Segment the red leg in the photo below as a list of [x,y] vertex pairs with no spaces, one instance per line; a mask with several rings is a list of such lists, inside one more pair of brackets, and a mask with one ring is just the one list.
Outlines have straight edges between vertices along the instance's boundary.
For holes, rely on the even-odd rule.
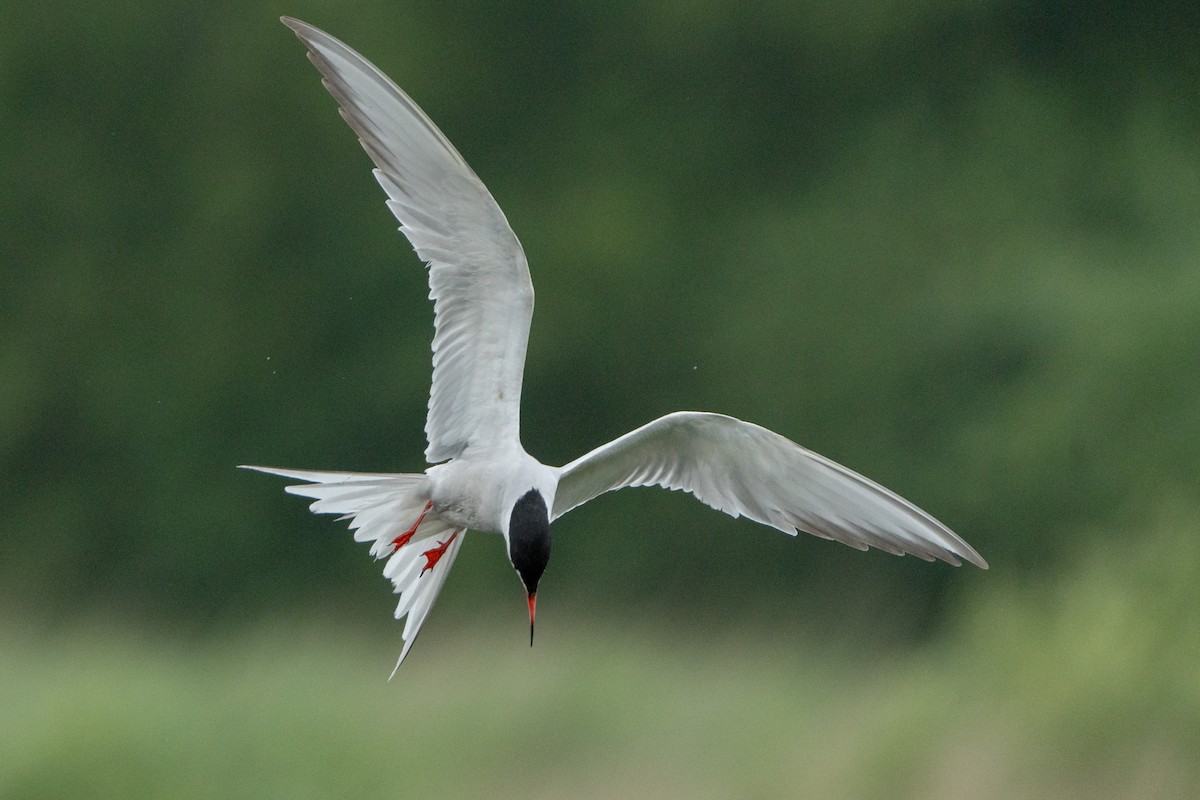
[[428,501],[425,505],[420,515],[414,524],[406,531],[395,538],[392,542],[394,552],[409,542],[420,526],[432,505],[432,501]]
[[439,541],[436,547],[426,551],[422,554],[428,561],[421,571],[420,575],[434,568],[448,547],[460,533],[456,529],[449,538],[444,542]]

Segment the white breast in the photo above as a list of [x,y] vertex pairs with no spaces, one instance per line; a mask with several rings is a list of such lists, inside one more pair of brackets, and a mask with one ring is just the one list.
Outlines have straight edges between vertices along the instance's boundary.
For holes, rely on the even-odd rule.
[[486,458],[461,458],[427,469],[434,512],[452,526],[487,532],[506,533],[512,507],[516,500],[531,489],[538,489],[548,506],[552,509],[558,474],[557,470],[542,464],[521,449],[503,454],[491,454]]

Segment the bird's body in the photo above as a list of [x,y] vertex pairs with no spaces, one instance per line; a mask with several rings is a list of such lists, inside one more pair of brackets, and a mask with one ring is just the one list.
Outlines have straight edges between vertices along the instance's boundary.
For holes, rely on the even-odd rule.
[[465,457],[431,467],[427,471],[432,511],[453,526],[507,535],[511,510],[518,499],[531,489],[538,491],[548,507],[552,507],[558,482],[558,470],[538,462],[518,445],[484,459]]
[[388,559],[384,571],[400,596],[396,618],[406,617],[402,663],[442,585],[468,529],[502,534],[510,560],[527,592],[532,633],[537,586],[550,555],[550,522],[604,492],[630,486],[655,485],[689,492],[711,507],[795,534],[800,530],[862,549],[870,547],[958,565],[960,557],[986,569],[984,559],[946,526],[889,490],[762,427],[724,415],[702,412],[676,412],[651,422],[561,467],[545,466],[526,452],[520,443],[519,404],[534,293],[524,252],[491,194],[450,143],[409,97],[368,61],[332,36],[286,16],[283,20],[309,49],[309,56],[375,165],[375,177],[388,196],[387,204],[420,257],[429,264],[430,296],[435,302],[434,369],[426,428],[428,470],[414,474],[380,474],[251,468],[304,481],[286,490],[313,499],[313,512],[339,514],[378,559]]

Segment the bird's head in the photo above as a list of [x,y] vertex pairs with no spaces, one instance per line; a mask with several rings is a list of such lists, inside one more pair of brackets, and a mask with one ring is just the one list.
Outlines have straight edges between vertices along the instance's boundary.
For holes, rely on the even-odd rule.
[[551,548],[551,540],[548,509],[542,494],[537,489],[529,489],[515,504],[510,516],[507,538],[510,561],[521,579],[526,590],[528,602],[532,645],[538,583],[547,565]]

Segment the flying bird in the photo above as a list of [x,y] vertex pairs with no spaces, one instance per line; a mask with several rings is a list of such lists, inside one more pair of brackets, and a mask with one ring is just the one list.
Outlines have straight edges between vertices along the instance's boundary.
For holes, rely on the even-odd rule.
[[426,426],[428,470],[411,475],[298,470],[251,466],[245,467],[303,482],[285,491],[314,500],[311,511],[340,515],[376,559],[387,560],[383,571],[400,597],[394,616],[405,621],[399,667],[414,643],[469,530],[499,533],[526,592],[532,645],[538,586],[551,552],[551,522],[602,493],[626,487],[654,485],[687,492],[714,509],[795,534],[802,531],[864,550],[871,548],[959,565],[961,558],[985,569],[987,565],[977,552],[942,523],[888,489],[765,428],[721,414],[681,411],[656,419],[560,467],[544,465],[524,451],[519,437],[519,403],[534,295],[524,250],[488,189],[424,112],[378,68],[339,40],[302,21],[283,16],[282,22],[296,33],[376,168],[373,172],[401,229],[429,270],[430,298],[434,301],[433,374]]

